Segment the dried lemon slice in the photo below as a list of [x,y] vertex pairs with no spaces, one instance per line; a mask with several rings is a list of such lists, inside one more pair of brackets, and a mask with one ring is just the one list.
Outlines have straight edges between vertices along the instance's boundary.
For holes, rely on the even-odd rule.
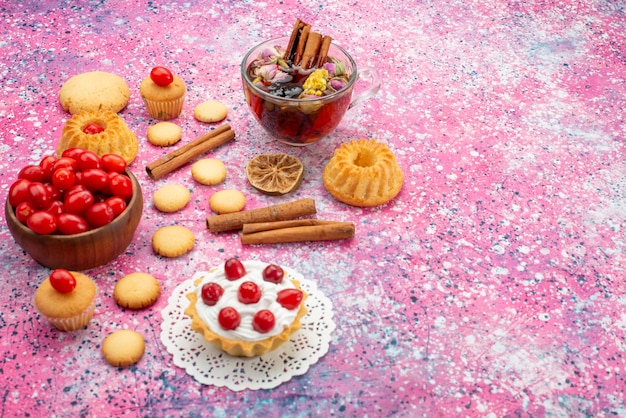
[[287,154],[261,154],[254,157],[248,164],[246,168],[246,173],[249,181],[252,186],[263,193],[270,195],[282,195],[294,191],[300,184],[303,176],[304,166],[298,158]]

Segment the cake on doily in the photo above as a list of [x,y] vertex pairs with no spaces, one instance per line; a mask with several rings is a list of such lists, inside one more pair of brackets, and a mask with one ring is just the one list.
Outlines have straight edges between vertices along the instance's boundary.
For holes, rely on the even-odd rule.
[[305,304],[307,312],[301,319],[301,328],[292,335],[290,339],[276,349],[261,356],[249,357],[237,357],[229,355],[206,340],[201,334],[191,328],[191,319],[185,312],[190,302],[187,295],[197,289],[195,274],[178,284],[167,299],[167,304],[161,311],[162,317],[160,339],[166,349],[172,356],[173,363],[179,367],[201,384],[228,388],[234,391],[268,389],[274,388],[296,376],[302,376],[328,352],[336,325],[333,319],[333,308],[331,300],[317,288],[317,280],[305,278],[303,274],[298,277],[300,287],[306,294]]
[[302,317],[306,314],[307,310],[304,304],[307,294],[300,287],[301,275],[292,269],[258,261],[240,261],[232,257],[224,263],[205,272],[197,272],[193,278],[195,289],[186,295],[190,302],[184,313],[192,319],[191,329],[203,335],[205,339],[223,351],[233,356],[244,357],[260,356],[274,350],[290,339],[293,333],[300,329]]
[[100,156],[110,153],[122,156],[129,165],[134,160],[138,152],[138,141],[136,136],[119,115],[110,111],[82,111],[68,120],[62,130],[61,137],[57,149],[57,154],[61,155],[67,148],[80,148],[92,151]]
[[338,200],[353,206],[366,207],[379,205],[387,202],[395,197],[401,191],[404,175],[393,153],[385,144],[372,139],[361,139],[351,141],[340,146],[326,165],[323,172],[323,183],[327,190]]

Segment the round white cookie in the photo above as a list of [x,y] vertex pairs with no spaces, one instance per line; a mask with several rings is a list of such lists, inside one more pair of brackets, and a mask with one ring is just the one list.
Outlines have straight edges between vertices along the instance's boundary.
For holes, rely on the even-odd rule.
[[190,200],[191,192],[185,187],[178,184],[168,184],[158,189],[153,195],[153,202],[155,206],[159,211],[168,213],[175,212],[184,208]]
[[246,203],[246,198],[240,191],[232,189],[227,189],[225,190],[221,190],[215,193],[210,197],[209,202],[210,209],[217,214],[224,214],[242,211]]
[[182,136],[182,131],[181,127],[171,122],[164,121],[155,124],[148,129],[147,134],[148,141],[153,145],[163,147],[170,146],[178,142]]
[[117,113],[123,109],[127,105],[130,95],[130,90],[126,81],[116,74],[100,71],[93,71],[79,74],[72,77],[63,84],[59,92],[59,100],[63,108],[71,114],[77,114],[83,111],[97,111],[108,110]]
[[210,123],[222,121],[226,117],[228,113],[228,109],[225,105],[218,101],[214,100],[210,100],[199,104],[194,108],[194,116],[198,121]]
[[227,172],[225,164],[220,160],[212,158],[204,158],[194,163],[191,170],[192,176],[196,181],[204,185],[215,185],[224,181],[226,177]]

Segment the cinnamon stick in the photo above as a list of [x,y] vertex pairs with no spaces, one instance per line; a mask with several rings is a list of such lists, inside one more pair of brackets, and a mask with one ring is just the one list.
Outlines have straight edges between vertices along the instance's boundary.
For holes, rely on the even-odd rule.
[[157,180],[197,157],[229,141],[235,137],[234,132],[229,124],[224,124],[214,130],[175,150],[156,161],[151,163],[146,166],[147,173],[153,180]]
[[268,222],[247,223],[242,226],[242,234],[248,234],[265,231],[301,226],[312,226],[336,223],[337,221],[312,219],[300,219],[296,220],[292,220]]
[[309,24],[306,24],[302,27],[298,41],[296,52],[293,62],[294,65],[300,65],[310,31],[311,27]]
[[301,67],[305,69],[309,69],[317,64],[317,59],[319,50],[322,43],[322,34],[315,32],[310,32],[308,36],[304,51],[301,60]]
[[241,244],[265,244],[295,242],[336,240],[347,239],[354,237],[355,228],[354,224],[350,222],[334,222],[327,224],[308,226],[298,226],[265,231],[248,234],[241,234]]
[[279,221],[292,219],[304,216],[311,215],[316,213],[315,202],[312,198],[306,198],[295,201],[284,203],[266,207],[231,213],[212,216],[206,218],[207,228],[212,232],[219,232],[242,229],[244,224],[259,222]]
[[323,37],[318,56],[317,62],[315,66],[318,68],[322,67],[326,62],[328,57],[328,53],[332,42],[332,37],[327,35]]
[[293,59],[298,43],[301,30],[306,24],[301,19],[297,18],[292,30],[291,34],[290,39],[287,46],[285,55],[286,59],[291,60]]

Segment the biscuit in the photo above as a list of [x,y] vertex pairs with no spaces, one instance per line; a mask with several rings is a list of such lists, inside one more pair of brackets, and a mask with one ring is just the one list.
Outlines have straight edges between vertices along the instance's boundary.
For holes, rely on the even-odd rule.
[[210,158],[206,158],[197,161],[193,164],[191,169],[192,177],[198,182],[205,185],[215,185],[220,183],[226,179],[226,168],[224,164],[221,160]]
[[225,105],[220,102],[213,100],[209,100],[211,101],[206,101],[195,106],[194,111],[194,117],[198,120],[202,122],[209,122],[207,123],[217,122],[222,120],[226,117],[228,113],[228,109]]
[[153,235],[152,240],[152,245],[155,252],[160,255],[165,257],[172,258],[180,256],[188,252],[194,247],[195,241],[195,237],[192,231],[183,226],[176,225],[159,228]]
[[159,283],[156,278],[149,274],[141,272],[135,272],[125,276],[118,281],[115,286],[113,296],[117,304],[125,308],[136,310],[146,308],[154,304],[159,297],[161,292],[161,288]]
[[67,80],[62,86],[59,93],[59,100],[63,108],[71,114],[76,114],[82,111],[100,111],[107,110],[117,113],[123,109],[127,105],[130,95],[130,90],[126,81],[119,76],[111,73],[99,71],[87,72],[76,75]]
[[128,330],[121,330],[110,333],[105,339],[102,345],[102,353],[106,361],[110,364],[117,367],[122,367],[129,366],[138,362],[144,354],[145,348],[145,342],[143,336],[136,331]]
[[210,209],[217,214],[221,214],[237,212],[241,211],[244,207],[246,202],[245,196],[239,190],[222,190],[215,193],[210,197],[209,202]]
[[170,184],[163,186],[153,193],[153,202],[155,206],[159,211],[169,213],[178,211],[185,207],[190,200],[191,192],[185,187],[178,184]]
[[182,131],[181,127],[171,122],[159,122],[149,128],[147,132],[147,139],[152,145],[163,147],[170,146],[178,142],[182,136]]

